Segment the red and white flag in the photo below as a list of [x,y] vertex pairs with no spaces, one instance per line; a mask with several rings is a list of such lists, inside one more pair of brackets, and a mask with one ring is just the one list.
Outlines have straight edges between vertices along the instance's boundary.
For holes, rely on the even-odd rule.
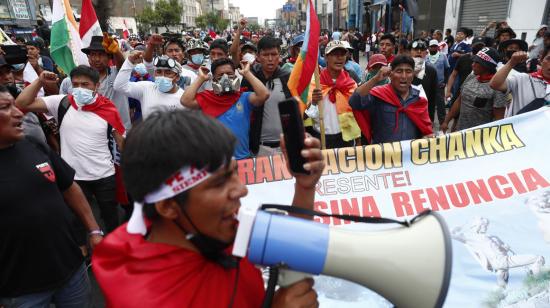
[[129,36],[129,32],[127,24],[125,19],[123,19],[123,26],[124,24],[123,33],[123,39],[127,40]]
[[102,36],[102,32],[91,0],[83,0],[82,3],[81,18],[80,20],[79,33],[82,40],[83,48],[89,47],[91,42],[92,36]]

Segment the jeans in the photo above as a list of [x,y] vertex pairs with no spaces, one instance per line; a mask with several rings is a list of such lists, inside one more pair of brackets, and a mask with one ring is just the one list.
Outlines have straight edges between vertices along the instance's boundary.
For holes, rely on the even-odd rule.
[[445,97],[444,95],[445,91],[445,87],[438,87],[436,91],[435,100],[435,102],[430,102],[428,107],[429,111],[429,116],[433,124],[434,122],[434,117],[436,109],[437,107],[437,112],[438,120],[440,124],[444,121],[446,115],[445,104]]
[[[101,217],[105,225],[105,232],[108,233],[119,227],[119,218],[116,197],[116,181],[114,175],[102,179],[90,181],[77,181],[88,201],[91,205],[94,196],[99,207]],[[79,221],[79,228],[83,233],[85,239],[87,234],[87,233],[83,226]],[[78,238],[79,245],[82,244]]]
[[51,304],[55,304],[56,308],[85,308],[90,306],[91,300],[91,288],[85,264],[82,264],[69,280],[62,286],[59,289],[25,295],[14,298],[0,298],[0,307],[9,308],[49,308]]

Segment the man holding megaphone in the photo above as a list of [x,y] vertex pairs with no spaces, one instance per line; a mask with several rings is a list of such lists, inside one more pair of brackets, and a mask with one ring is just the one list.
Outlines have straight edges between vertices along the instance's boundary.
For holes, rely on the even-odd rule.
[[[126,140],[122,163],[127,190],[137,203],[129,223],[120,227],[106,237],[96,249],[92,261],[94,273],[106,298],[107,306],[115,307],[260,307],[264,299],[264,286],[261,273],[247,258],[232,257],[230,247],[234,242],[238,224],[236,216],[240,206],[240,199],[247,194],[247,187],[240,182],[236,161],[232,159],[236,140],[229,130],[216,120],[194,112],[177,110],[167,113],[156,112],[131,130]],[[313,208],[316,185],[324,168],[319,140],[307,136],[302,154],[306,161],[303,167],[310,174],[294,174],[296,179],[293,206],[309,210]],[[312,279],[306,279],[276,291],[271,307],[318,307]],[[285,140],[281,137],[281,147],[286,156]]]

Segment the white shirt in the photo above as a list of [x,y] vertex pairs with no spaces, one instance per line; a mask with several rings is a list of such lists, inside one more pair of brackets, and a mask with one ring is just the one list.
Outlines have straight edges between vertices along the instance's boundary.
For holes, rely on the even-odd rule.
[[[336,104],[331,102],[328,95],[323,97],[324,122],[325,134],[332,135],[341,133],[341,129],[339,125],[338,115],[336,108]],[[311,104],[309,108],[304,112],[312,119],[314,123],[313,127],[317,132],[321,133],[319,118],[320,118],[318,106]]]
[[[108,146],[108,140],[107,135],[108,123],[96,114],[88,111],[77,110],[69,106],[59,129],[60,135],[61,157],[76,171],[75,180],[94,181],[114,175],[115,171],[112,156]],[[53,95],[41,98],[45,103],[49,112],[57,121],[58,109],[61,101],[66,95]]]
[[154,83],[149,81],[129,82],[130,77],[134,66],[129,60],[126,60],[123,65],[114,83],[115,90],[124,93],[129,97],[139,100],[141,102],[141,106],[143,119],[145,119],[154,111],[160,109],[167,109],[169,110],[182,109],[186,108],[181,104],[180,99],[184,92],[179,86],[175,93],[164,93],[160,91]]

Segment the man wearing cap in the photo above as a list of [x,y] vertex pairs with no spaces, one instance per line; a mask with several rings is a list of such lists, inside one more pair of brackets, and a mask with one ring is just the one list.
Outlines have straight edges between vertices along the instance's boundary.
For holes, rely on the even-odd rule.
[[348,51],[347,59],[344,68],[350,75],[354,81],[358,84],[361,82],[362,72],[362,70],[359,64],[352,59],[352,53],[354,52],[354,48],[352,47],[348,41],[341,41],[345,46]]
[[507,26],[505,27],[499,28],[496,32],[495,39],[498,46],[501,43],[511,39],[516,38],[516,34],[513,30],[513,29]]
[[292,70],[300,52],[300,50],[304,41],[304,36],[305,35],[301,34],[295,37],[294,37],[291,43],[291,45],[289,49],[289,54],[288,58],[284,59],[283,60],[284,64],[282,67],[282,69],[290,71],[292,71]]
[[131,48],[133,49],[135,48],[137,44],[141,42],[138,34],[131,34],[128,38],[128,43],[129,43]]
[[187,42],[186,53],[187,63],[182,66],[183,71],[187,73],[191,72],[190,76],[194,77],[193,80],[195,79],[198,73],[199,69],[203,64],[205,60],[205,56],[208,51],[205,47],[203,43],[200,39],[192,39]]
[[546,47],[542,55],[541,69],[534,73],[529,74],[521,73],[509,76],[510,73],[516,65],[527,60],[528,54],[523,51],[519,51],[513,54],[511,58],[494,76],[490,84],[491,88],[504,93],[511,93],[512,97],[512,102],[507,107],[505,116],[507,117],[537,109],[545,105],[550,104],[550,47]]
[[491,122],[503,118],[506,105],[506,98],[503,93],[494,90],[489,86],[489,82],[496,72],[497,65],[500,59],[497,50],[486,46],[473,57],[472,72],[466,79],[462,85],[460,94],[440,127],[441,131],[447,132],[450,120],[459,116],[456,130],[462,130]]
[[[86,54],[91,68],[97,71],[100,75],[98,93],[115,104],[126,129],[131,128],[131,123],[127,96],[122,93],[117,93],[113,87],[114,80],[116,79],[118,72],[124,61],[124,57],[120,49],[117,41],[106,34],[103,36],[93,36],[89,47],[81,49]],[[72,85],[71,78],[67,77],[62,82],[60,88],[60,94],[72,94]],[[110,66],[111,59],[115,65]]]
[[[376,76],[368,82],[358,87],[349,102],[363,134],[369,144],[373,144],[415,139],[433,135],[432,126],[428,112],[428,101],[420,95],[420,90],[411,86],[414,76],[415,62],[411,57],[404,55],[397,55],[390,67],[382,67]],[[375,86],[379,82],[389,77],[391,78],[391,83],[381,86]]]
[[[499,44],[502,59],[503,59],[502,63],[507,63],[515,52],[521,51],[528,52],[528,47],[527,43],[523,40],[517,39],[509,39]],[[527,73],[527,66],[526,62],[522,62],[517,64],[512,70],[511,74],[523,73]],[[504,65],[500,62],[497,68],[498,70]]]
[[428,101],[428,108],[431,121],[433,122],[433,118],[435,111],[437,90],[438,88],[438,83],[437,72],[433,65],[427,61],[427,43],[421,38],[410,43],[406,48],[410,51],[410,55],[413,59],[415,63],[414,78],[412,82],[413,87],[420,91],[420,96],[426,98]]
[[[377,75],[379,70],[383,67],[387,66],[388,64],[387,60],[383,54],[373,54],[369,59],[365,76],[363,82],[365,83],[369,81]],[[386,84],[390,82],[388,78],[385,78],[377,83],[376,85],[382,85]]]
[[450,66],[447,57],[439,50],[440,46],[438,41],[434,39],[429,42],[429,50],[428,61],[435,69],[437,73],[437,90],[435,96],[434,95],[435,102],[430,102],[430,119],[434,122],[434,113],[436,107],[437,109],[438,118],[439,124],[443,122],[446,113],[445,106],[445,92],[446,82],[450,73]]
[[161,108],[170,110],[185,108],[180,104],[180,99],[183,94],[183,90],[178,85],[182,68],[178,62],[173,59],[166,56],[157,57],[153,61],[155,68],[154,76],[155,82],[144,81],[134,82],[129,82],[130,77],[135,67],[140,63],[142,56],[142,52],[135,52],[127,58],[122,67],[114,83],[114,88],[131,98],[138,99],[141,103],[142,116],[145,120],[154,110]]
[[[53,73],[45,71],[18,96],[16,103],[19,108],[33,112],[42,113],[48,113],[54,116],[59,125],[61,156],[75,171],[75,179],[82,189],[90,204],[95,197],[107,232],[114,230],[119,224],[117,201],[114,158],[110,146],[114,140],[119,148],[123,149],[123,136],[125,132],[125,128],[116,107],[109,99],[98,93],[100,86],[99,73],[91,67],[81,65],[72,70],[69,77],[72,82],[72,94],[37,97],[38,92],[45,83],[57,83],[57,76]],[[76,230],[76,238],[80,245],[85,245],[85,230]]]
[[311,103],[305,112],[307,116],[313,120],[313,130],[311,131],[314,137],[320,137],[321,133],[320,118],[318,104],[322,99],[322,106],[324,113],[324,122],[326,145],[326,149],[354,146],[356,139],[360,139],[361,133],[348,102],[353,92],[357,87],[356,83],[344,68],[349,52],[346,45],[341,41],[334,40],[328,43],[326,50],[327,67],[320,72],[320,79],[321,89],[314,89],[311,99]]
[[31,40],[26,42],[28,62],[33,66],[38,75],[44,70],[52,72],[54,71],[54,67],[53,62],[50,58],[46,56],[42,56],[40,53],[44,47],[38,40]]

